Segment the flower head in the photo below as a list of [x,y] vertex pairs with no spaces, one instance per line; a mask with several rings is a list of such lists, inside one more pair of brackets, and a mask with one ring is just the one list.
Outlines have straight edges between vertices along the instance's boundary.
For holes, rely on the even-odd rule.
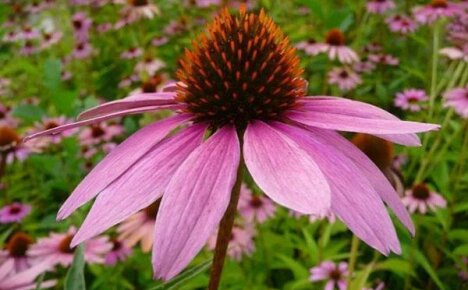
[[438,208],[446,208],[446,200],[439,194],[433,191],[431,191],[427,185],[423,183],[414,185],[411,189],[406,191],[406,195],[402,198],[402,202],[406,205],[411,213],[418,211],[422,214],[424,214],[427,212],[428,208],[434,211]]
[[18,202],[14,202],[14,203],[7,205],[6,205],[0,209],[0,223],[7,223],[20,222],[29,214],[31,210],[31,206],[27,204],[25,204]]
[[[49,261],[43,261],[40,263],[23,271],[16,273],[12,271],[15,266],[13,260],[9,260],[4,263],[0,263],[0,289],[15,290],[19,290],[36,289],[36,285],[38,285],[34,281],[38,276],[47,271],[51,268]],[[56,282],[55,280],[50,280],[41,282],[41,288],[45,289],[55,286]]]
[[424,6],[416,7],[413,11],[414,16],[417,21],[423,24],[429,24],[433,22],[442,17],[451,17],[455,15],[459,11],[457,5],[449,1],[445,0],[433,0]]
[[394,101],[394,105],[397,107],[401,108],[403,110],[408,110],[414,112],[420,111],[421,109],[421,103],[427,100],[428,100],[428,98],[424,90],[416,89],[407,89],[402,92],[397,93]]
[[368,1],[367,2],[367,11],[370,13],[379,14],[383,14],[387,11],[392,9],[395,8],[395,3],[391,0],[370,0]]
[[127,259],[127,257],[131,255],[131,249],[126,245],[122,242],[117,239],[112,239],[114,240],[111,240],[112,245],[112,249],[106,254],[105,259],[105,264],[110,265],[114,265],[119,261],[123,261]]
[[327,281],[324,289],[331,290],[335,288],[335,286],[340,290],[347,290],[347,283],[346,281],[348,273],[348,266],[346,262],[341,262],[338,264],[336,264],[331,261],[324,261],[319,265],[315,267],[310,269],[311,276],[310,277],[310,281],[314,282],[323,280]]
[[468,117],[468,86],[464,88],[456,88],[449,91],[444,94],[444,106],[453,108],[462,118],[467,119]]
[[[255,245],[253,240],[255,233],[255,231],[252,226],[248,225],[244,226],[234,226],[232,230],[229,242],[227,253],[228,256],[237,261],[239,261],[245,256],[251,256],[255,249]],[[216,246],[217,233],[215,232],[208,241],[207,245],[210,250],[214,250]]]
[[249,222],[256,221],[260,223],[264,222],[275,214],[276,208],[274,204],[268,197],[255,195],[252,192],[245,184],[242,184],[239,203],[238,206],[239,213]]
[[12,272],[15,273],[21,272],[31,267],[34,263],[34,262],[28,252],[29,248],[34,242],[32,237],[27,234],[23,232],[14,232],[9,238],[6,243],[5,250],[0,250],[0,264],[6,263],[13,260],[13,265]]
[[328,83],[336,85],[343,91],[348,91],[353,89],[357,86],[362,83],[362,79],[359,75],[349,68],[345,67],[338,67],[331,70],[328,74]]
[[383,253],[400,252],[400,247],[394,227],[384,205],[384,200],[410,231],[414,231],[410,218],[394,190],[376,166],[352,144],[333,130],[337,130],[375,134],[391,141],[407,145],[420,144],[416,132],[435,130],[437,125],[402,121],[377,107],[355,101],[331,97],[307,97],[298,59],[287,38],[262,10],[259,14],[249,13],[242,7],[239,14],[233,15],[224,9],[208,27],[206,33],[199,37],[191,50],[187,50],[177,71],[178,83],[164,87],[162,92],[135,94],[124,99],[106,103],[83,112],[76,123],[59,127],[30,136],[26,140],[80,126],[88,125],[131,114],[168,109],[176,112],[172,116],[142,128],[109,153],[78,186],[59,211],[58,218],[63,219],[98,194],[93,206],[80,229],[73,238],[72,246],[91,238],[161,199],[154,229],[153,262],[156,277],[168,280],[178,274],[203,247],[220,222],[230,202],[231,194],[244,163],[256,184],[274,202],[302,213],[320,215],[332,211],[360,238]]
[[316,55],[320,53],[327,53],[330,60],[338,60],[342,63],[351,63],[355,62],[359,60],[359,58],[355,51],[353,50],[345,44],[345,37],[344,33],[340,30],[335,28],[327,32],[324,43],[317,43],[309,45],[306,49],[307,54]]
[[386,22],[390,30],[390,31],[400,33],[404,35],[414,32],[417,28],[417,26],[416,22],[409,17],[405,15],[394,15],[387,18]]

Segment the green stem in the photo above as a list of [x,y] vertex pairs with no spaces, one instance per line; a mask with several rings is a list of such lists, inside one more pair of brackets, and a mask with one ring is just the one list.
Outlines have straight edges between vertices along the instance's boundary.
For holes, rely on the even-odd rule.
[[440,130],[437,132],[437,136],[435,141],[434,142],[427,155],[421,161],[421,165],[416,176],[415,181],[417,183],[421,181],[424,177],[426,170],[427,166],[429,165],[432,158],[439,146],[442,141],[443,133],[442,135],[442,130],[444,130],[447,126],[453,114],[453,109],[450,109],[447,113],[444,120]]
[[459,157],[459,161],[456,168],[454,170],[454,177],[453,182],[450,183],[453,184],[453,191],[455,194],[459,184],[459,180],[463,175],[465,164],[466,164],[465,159],[466,153],[468,150],[468,134],[466,133],[468,130],[468,120],[465,120],[463,125],[461,129],[462,134],[465,133],[463,138],[461,151]]
[[440,21],[435,24],[433,36],[432,57],[431,81],[430,93],[429,108],[429,120],[431,119],[434,111],[434,107],[435,99],[437,95],[437,68],[439,52],[439,48],[440,42],[439,44],[441,26],[441,22]]
[[228,246],[232,233],[232,229],[234,224],[234,220],[237,209],[237,205],[239,200],[241,186],[243,177],[244,167],[243,157],[241,156],[237,174],[237,179],[232,191],[230,201],[227,209],[220,223],[217,238],[213,261],[208,289],[211,290],[217,290],[219,287],[223,268]]
[[347,286],[351,285],[352,277],[355,269],[357,258],[359,246],[359,240],[356,235],[353,235],[351,242],[351,247],[349,260],[348,265],[348,269]]

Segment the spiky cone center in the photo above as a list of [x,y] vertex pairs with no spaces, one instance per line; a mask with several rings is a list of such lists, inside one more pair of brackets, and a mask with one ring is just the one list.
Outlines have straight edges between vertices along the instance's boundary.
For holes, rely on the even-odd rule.
[[415,198],[423,201],[428,199],[430,195],[430,191],[428,187],[424,183],[420,183],[413,186],[412,190],[412,194]]
[[73,239],[74,235],[66,235],[60,242],[58,246],[58,250],[62,253],[64,253],[69,254],[74,253],[75,249],[70,247],[71,242]]
[[188,112],[192,113],[197,121],[207,121],[215,128],[228,124],[235,124],[239,129],[244,127],[252,119],[263,120],[279,119],[285,111],[295,106],[298,98],[304,96],[304,82],[301,78],[302,70],[299,65],[299,60],[295,54],[295,49],[291,47],[288,40],[268,16],[262,10],[258,15],[246,12],[245,7],[242,7],[238,16],[232,15],[226,9],[221,12],[207,28],[207,32],[200,35],[191,50],[186,50],[184,57],[180,60],[180,67],[177,72],[177,76],[180,81],[177,90],[177,100],[186,104]]
[[15,130],[9,127],[4,126],[0,126],[0,151],[8,151],[19,143],[20,143],[21,139],[20,137]]
[[33,244],[33,239],[28,235],[22,232],[18,232],[14,234],[13,234],[6,245],[6,249],[12,257],[20,258],[21,257],[25,257],[30,245]]
[[325,40],[326,43],[333,46],[341,46],[345,44],[345,37],[342,31],[338,29],[334,28],[336,29],[331,29],[327,34]]
[[367,155],[377,166],[380,170],[384,171],[387,169],[391,168],[394,156],[394,148],[392,143],[383,139],[371,135],[359,133],[352,138],[352,143]]

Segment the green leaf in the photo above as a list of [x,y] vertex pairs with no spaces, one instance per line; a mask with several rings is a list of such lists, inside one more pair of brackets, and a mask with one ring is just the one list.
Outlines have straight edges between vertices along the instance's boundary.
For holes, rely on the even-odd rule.
[[86,288],[84,274],[84,267],[85,263],[84,256],[84,250],[83,245],[80,245],[76,248],[73,262],[65,278],[64,286],[64,290],[85,290]]
[[350,284],[349,289],[352,290],[359,290],[364,289],[364,287],[371,273],[374,266],[374,262],[373,262],[368,265],[361,271],[357,272],[356,276]]
[[464,245],[459,246],[452,252],[456,255],[464,256],[468,256],[468,244],[464,244]]
[[390,271],[403,277],[403,276],[407,275],[411,275],[411,266],[408,262],[401,259],[395,258],[389,258],[382,262],[377,264],[375,268],[377,270],[379,270]]
[[420,251],[416,251],[415,253],[415,257],[416,261],[420,264],[429,275],[431,278],[437,285],[440,289],[444,290],[445,288],[441,281],[440,280],[436,272],[433,268],[429,261],[427,259]]
[[293,273],[295,277],[295,279],[300,279],[308,276],[309,274],[308,270],[299,262],[295,260],[294,259],[284,255],[277,255],[279,259],[283,261],[286,265],[288,269],[290,269]]
[[153,288],[150,290],[168,290],[175,289],[180,286],[185,282],[205,271],[211,266],[213,260],[209,260],[205,262],[191,268],[185,271],[181,274],[166,283],[163,284]]
[[12,114],[16,117],[21,119],[26,122],[32,122],[40,120],[44,114],[43,110],[37,106],[28,104],[22,104],[24,105],[19,105],[13,109]]
[[50,58],[45,61],[44,65],[43,74],[44,72],[44,77],[43,81],[44,85],[48,90],[53,91],[57,90],[61,82],[61,64],[60,60]]

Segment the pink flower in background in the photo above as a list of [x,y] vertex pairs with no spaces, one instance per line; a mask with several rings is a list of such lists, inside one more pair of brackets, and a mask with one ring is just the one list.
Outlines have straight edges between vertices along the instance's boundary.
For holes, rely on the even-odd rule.
[[384,14],[387,11],[395,8],[395,3],[391,0],[368,0],[367,3],[367,11],[370,13],[380,14]]
[[[384,204],[385,201],[407,228],[414,233],[412,222],[397,194],[380,170],[357,148],[334,130],[373,134],[394,142],[406,145],[421,145],[416,133],[438,129],[437,125],[403,121],[381,109],[371,105],[343,98],[305,96],[306,89],[298,59],[279,29],[265,13],[251,14],[242,9],[240,15],[232,16],[226,9],[209,25],[206,38],[180,59],[180,68],[177,72],[178,83],[158,93],[136,94],[123,99],[103,104],[83,112],[76,123],[62,126],[27,137],[26,140],[127,115],[162,110],[172,110],[175,114],[163,120],[155,122],[139,130],[114,149],[85,177],[59,211],[58,218],[63,219],[87,202],[95,198],[94,205],[70,245],[76,245],[93,237],[130,217],[161,198],[161,203],[154,228],[153,263],[156,278],[170,279],[182,271],[202,248],[218,226],[228,206],[241,160],[241,151],[248,171],[259,188],[276,203],[305,214],[325,214],[330,210],[358,236],[371,246],[385,254],[401,251],[395,230]],[[127,227],[142,230],[141,222]],[[259,36],[266,41],[252,41]],[[240,44],[252,42],[251,47]],[[222,35],[229,36],[228,42]],[[211,135],[206,137],[208,128]]]
[[444,99],[444,106],[453,108],[462,118],[467,119],[468,117],[468,86],[464,88],[456,88],[449,91],[445,93],[443,97]]
[[3,206],[0,210],[0,223],[6,224],[7,223],[16,223],[20,222],[29,214],[31,210],[31,206],[30,205],[17,202],[7,205]]
[[369,73],[373,71],[376,67],[376,64],[368,60],[363,60],[359,62],[356,62],[353,66],[354,71],[358,73]]
[[93,49],[90,43],[86,42],[82,43],[77,43],[72,53],[72,57],[76,59],[83,59],[87,58],[92,55]]
[[119,124],[110,124],[103,122],[104,123],[94,124],[89,126],[83,129],[79,134],[79,140],[82,145],[91,145],[109,142],[115,137],[123,133],[123,127]]
[[17,39],[26,40],[31,40],[38,39],[40,36],[40,34],[38,30],[29,26],[24,26],[17,36]]
[[445,0],[432,0],[428,5],[416,7],[413,11],[413,14],[416,20],[420,23],[425,24],[429,24],[433,22],[442,17],[451,17],[455,15],[459,11],[459,7],[455,4],[449,1]]
[[158,59],[150,57],[145,57],[143,60],[138,63],[135,67],[135,73],[139,75],[143,73],[147,73],[146,74],[151,76],[155,74],[156,72],[165,67],[165,63],[162,61]]
[[[40,122],[36,122],[34,126],[35,127],[30,130],[30,134],[36,133],[41,131],[55,128],[59,126],[71,123],[72,121],[68,119],[64,116],[52,118],[43,118]],[[63,132],[53,135],[44,137],[36,140],[39,141],[34,143],[35,147],[44,148],[48,147],[51,144],[59,144],[63,138],[71,136],[75,134],[77,130],[72,130]]]
[[100,33],[104,33],[110,31],[113,27],[114,26],[110,23],[102,23],[98,25],[97,24],[96,30]]
[[199,7],[208,7],[212,5],[217,5],[217,6],[221,4],[223,2],[220,0],[195,0],[195,4]]
[[273,217],[276,211],[276,207],[272,201],[266,196],[254,195],[250,189],[244,184],[242,184],[238,208],[240,215],[246,219],[249,222],[257,221],[259,224],[264,222],[269,218]]
[[167,43],[168,43],[169,39],[167,37],[163,36],[159,37],[152,38],[154,39],[151,42],[152,45],[158,47],[163,45]]
[[416,89],[407,89],[402,92],[397,93],[394,101],[394,105],[397,107],[401,108],[403,110],[408,110],[414,112],[420,111],[421,109],[421,103],[428,100],[428,96],[426,94],[424,90]]
[[379,53],[381,54],[369,54],[368,56],[369,60],[375,63],[376,64],[380,64],[384,65],[395,66],[399,65],[399,59],[391,55],[387,54]]
[[23,142],[21,142],[21,138],[18,134],[15,128],[8,126],[4,126],[0,125],[0,153],[6,154],[6,158],[7,164],[11,164],[16,160],[22,161],[26,159],[32,152],[36,151],[31,144],[26,144]]
[[73,15],[72,20],[72,24],[74,31],[74,37],[77,43],[84,43],[88,42],[89,38],[89,29],[90,29],[92,25],[92,21],[85,13],[81,12],[78,12]]
[[26,41],[21,48],[20,53],[21,54],[27,56],[37,53],[39,51],[37,46],[32,42],[30,41]]
[[110,265],[114,265],[118,262],[121,261],[125,261],[131,254],[131,249],[122,242],[117,239],[112,239],[114,240],[111,240],[112,245],[112,249],[106,254],[105,259],[105,264]]
[[[11,108],[7,107],[0,103],[0,126],[4,126],[15,127],[18,123],[18,122],[11,114]],[[1,84],[0,86],[0,91],[1,89]]]
[[44,3],[42,3],[39,1],[34,1],[34,2],[26,6],[25,10],[32,14],[36,14],[40,12],[45,9]]
[[153,244],[154,238],[154,229],[156,218],[160,203],[160,199],[158,201],[152,204],[143,210],[131,216],[125,220],[118,226],[117,231],[119,235],[118,239],[123,242],[126,246],[131,247],[135,246],[139,241],[143,252],[149,252]]
[[31,245],[34,242],[32,237],[22,232],[15,232],[8,239],[4,250],[0,250],[0,265],[8,262],[13,260],[13,266],[11,270],[12,273],[16,273],[24,271],[31,267],[34,263],[34,262],[28,252]]
[[336,85],[343,91],[348,91],[353,89],[363,82],[359,75],[349,68],[343,67],[338,67],[331,70],[328,74],[328,83]]
[[43,34],[43,40],[41,45],[41,49],[46,49],[56,44],[60,41],[62,37],[62,33],[58,31],[54,31],[56,32],[44,33]]
[[382,51],[382,47],[379,43],[375,42],[372,42],[364,46],[363,51],[365,53],[378,53]]
[[2,39],[5,42],[16,42],[18,40],[18,36],[20,36],[14,31],[10,31],[5,34],[4,35]]
[[129,0],[127,5],[122,9],[121,14],[125,18],[127,23],[132,23],[142,19],[152,19],[155,15],[159,15],[160,11],[158,7],[150,0]]
[[[76,233],[76,228],[71,226],[66,233],[52,233],[47,237],[39,239],[36,244],[32,245],[29,250],[30,256],[41,261],[45,260],[49,260],[52,266],[59,265],[66,267],[70,266],[73,260],[75,248],[70,244]],[[112,244],[109,242],[107,237],[99,237],[90,239],[84,243],[84,255],[85,261],[92,264],[95,263],[101,264],[105,262],[104,256],[112,249]]]
[[[460,48],[456,47],[450,47],[442,48],[439,52],[440,54],[445,56],[452,60],[461,60],[465,62],[468,62],[468,41],[464,46]],[[468,40],[468,35],[467,37],[467,42]]]
[[308,54],[315,55],[322,53],[326,53],[330,60],[338,60],[342,63],[351,63],[355,62],[359,60],[359,58],[355,51],[349,47],[345,45],[345,37],[342,31],[338,29],[332,29],[327,33],[326,38],[324,43],[317,43],[307,46],[306,51]]
[[300,42],[295,45],[297,49],[304,50],[306,54],[313,55],[315,55],[315,46],[317,43],[315,39],[311,38],[310,39],[303,41]]
[[[240,261],[244,256],[251,256],[255,249],[255,245],[253,240],[255,233],[255,231],[252,226],[247,225],[243,227],[239,226],[234,226],[232,230],[230,240],[228,246],[227,255],[236,261]],[[209,239],[207,245],[210,250],[214,250],[216,246],[217,232],[215,232]]]
[[120,56],[123,59],[131,59],[136,58],[142,55],[142,49],[137,47],[132,47],[122,53]]
[[[17,273],[11,274],[14,267],[14,262],[11,260],[0,264],[0,289],[11,290],[32,290],[37,289],[37,283],[34,281],[38,276],[47,271],[51,268],[49,260],[44,261],[24,271]],[[49,280],[41,282],[41,289],[50,288],[56,285],[56,280]]]
[[313,282],[322,281],[326,281],[325,290],[332,290],[336,287],[340,290],[346,290],[347,288],[348,264],[345,262],[340,262],[338,265],[331,261],[324,261],[319,265],[310,269],[311,274],[309,279]]
[[405,195],[402,199],[402,201],[411,213],[418,212],[422,214],[426,213],[429,208],[434,211],[438,208],[446,208],[446,201],[440,194],[430,190],[426,184],[421,183],[415,185],[410,189],[405,192]]
[[385,21],[390,29],[390,31],[403,34],[405,35],[414,32],[417,28],[417,23],[414,21],[409,17],[404,15],[396,15],[388,17]]

